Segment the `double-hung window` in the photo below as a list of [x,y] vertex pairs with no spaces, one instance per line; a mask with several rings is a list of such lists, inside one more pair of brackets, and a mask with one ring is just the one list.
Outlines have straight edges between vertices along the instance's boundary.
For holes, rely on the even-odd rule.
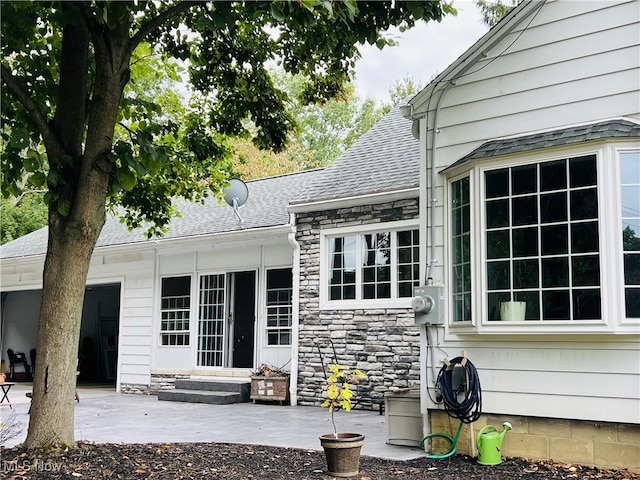
[[184,276],[182,277],[166,277],[161,279],[161,309],[160,307],[161,318],[160,339],[163,346],[189,346],[189,333],[191,286],[191,276]]
[[292,273],[290,268],[284,269],[272,269],[267,271],[266,299],[267,337],[267,345],[271,346],[286,345],[291,345],[292,327],[293,294]]
[[354,231],[350,229],[342,234],[336,231],[323,234],[324,253],[326,261],[326,272],[324,276],[322,298],[328,302],[341,302],[345,304],[354,301],[386,302],[411,297],[419,279],[419,239],[418,228],[397,224],[383,229],[379,224],[376,230],[364,231]]

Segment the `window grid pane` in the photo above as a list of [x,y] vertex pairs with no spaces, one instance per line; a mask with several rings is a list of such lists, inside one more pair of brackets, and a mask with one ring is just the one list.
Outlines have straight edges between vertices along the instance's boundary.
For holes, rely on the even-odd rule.
[[212,275],[204,275],[200,277],[199,304],[198,339],[197,366],[210,366],[219,367],[223,366],[224,350],[225,299],[225,274],[214,274]]
[[161,321],[160,338],[162,346],[189,346],[189,340],[190,298],[190,291],[191,277],[168,277],[161,280],[161,306],[160,311]]
[[640,151],[620,152],[620,184],[623,256],[625,295],[625,310],[627,318],[640,318]]
[[391,294],[390,287],[391,281],[390,274],[391,232],[379,232],[381,233],[367,234],[362,236],[362,248],[363,252],[362,259],[362,299],[390,298]]
[[397,296],[400,298],[413,296],[413,287],[419,284],[419,230],[409,230],[407,231],[397,231]]
[[330,239],[330,255],[329,259],[330,271],[329,300],[338,300],[355,299],[356,269],[356,246],[357,244],[355,236],[348,236],[344,237],[338,237]]
[[500,320],[501,303],[508,301],[526,301],[525,320],[589,320],[601,318],[599,236],[599,226],[596,184],[596,156],[590,155],[522,167],[504,168],[485,173],[486,203],[485,212],[486,226],[486,250],[487,320]]
[[266,332],[268,345],[291,345],[291,339],[292,319],[293,301],[292,274],[291,269],[275,269],[267,271],[267,303],[266,307],[267,327]]
[[[367,300],[408,298],[413,296],[413,287],[419,285],[419,232],[416,228],[409,230],[385,231],[339,237],[327,238],[329,267],[327,287],[329,300]],[[358,263],[356,270],[356,259],[360,259]]]
[[470,242],[470,205],[469,178],[467,177],[452,183],[452,203],[451,207],[452,223],[452,254],[453,258],[452,267],[453,311],[453,322],[472,321],[471,304],[472,294]]

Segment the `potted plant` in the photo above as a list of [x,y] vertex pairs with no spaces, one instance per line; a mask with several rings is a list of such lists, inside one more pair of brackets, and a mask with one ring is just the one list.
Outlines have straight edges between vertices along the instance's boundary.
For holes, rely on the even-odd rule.
[[337,410],[344,409],[347,413],[351,410],[355,387],[365,375],[362,371],[345,367],[334,363],[329,367],[330,373],[323,388],[326,393],[326,398],[321,407],[329,407],[334,432],[322,435],[320,439],[327,461],[328,473],[337,477],[348,477],[358,475],[360,451],[364,441],[365,436],[357,433],[345,433],[337,431],[334,414]]

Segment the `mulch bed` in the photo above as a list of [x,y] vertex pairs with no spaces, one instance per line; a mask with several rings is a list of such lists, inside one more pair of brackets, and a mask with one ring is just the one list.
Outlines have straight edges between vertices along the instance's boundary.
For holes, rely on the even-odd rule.
[[[85,443],[64,452],[37,456],[19,447],[0,450],[0,478],[15,479],[202,479],[250,479],[273,480],[284,479],[307,480],[329,480],[335,478],[326,473],[325,457],[320,451],[236,444],[208,443],[145,444],[93,444]],[[407,461],[392,461],[363,456],[360,463],[360,474],[353,478],[357,480],[410,479],[465,480],[476,479],[491,480],[593,479],[640,479],[640,475],[625,471],[607,470],[561,463],[534,461],[516,458],[506,459],[498,466],[481,466],[473,458],[463,455],[455,455],[447,459],[435,460],[424,458]]]

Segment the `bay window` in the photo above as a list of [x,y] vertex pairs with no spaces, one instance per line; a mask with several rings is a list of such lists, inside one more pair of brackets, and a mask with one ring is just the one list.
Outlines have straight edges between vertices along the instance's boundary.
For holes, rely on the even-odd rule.
[[539,325],[569,326],[590,330],[637,324],[640,314],[640,151],[617,149],[612,144],[598,149],[564,157],[531,155],[528,164],[517,158],[474,166],[449,182],[449,275],[451,307],[449,313],[452,324],[490,330]]

